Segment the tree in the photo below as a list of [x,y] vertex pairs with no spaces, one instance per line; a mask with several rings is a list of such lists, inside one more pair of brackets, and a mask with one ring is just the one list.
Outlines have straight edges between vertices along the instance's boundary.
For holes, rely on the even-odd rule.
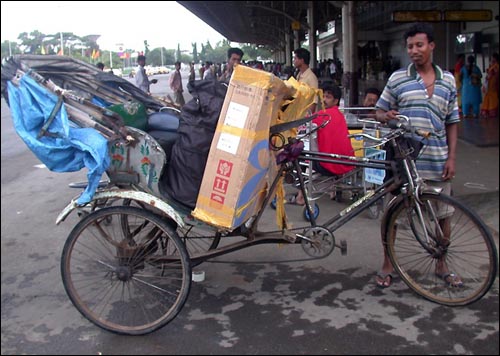
[[[151,50],[149,55],[148,58],[148,63],[152,65],[153,66],[160,66],[161,64],[161,52],[160,48],[156,48],[152,50]],[[163,49],[163,55],[164,61],[162,62],[166,65],[173,65],[175,62],[175,50],[171,49]]]
[[16,54],[20,54],[22,50],[20,50],[17,42],[9,41],[7,40],[1,43],[1,57],[2,59],[6,57],[10,56],[10,54],[14,55]]
[[261,46],[258,46],[251,44],[246,43],[240,48],[244,51],[246,60],[258,60],[258,58],[263,59],[268,59],[272,58],[272,55],[270,51],[265,48]]
[[176,61],[180,61],[181,59],[181,55],[180,44],[178,43],[177,49],[175,57]]
[[144,40],[144,55],[147,57],[149,53],[149,45],[147,40]]
[[192,45],[193,50],[192,53],[192,59],[196,64],[199,61],[198,56],[197,47],[197,43],[196,42],[192,43]]

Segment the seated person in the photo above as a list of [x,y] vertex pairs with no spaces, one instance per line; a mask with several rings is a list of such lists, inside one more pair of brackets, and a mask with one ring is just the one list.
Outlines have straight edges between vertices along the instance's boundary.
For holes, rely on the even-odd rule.
[[369,108],[367,107],[373,108],[373,110],[365,110],[363,113],[363,117],[369,119],[375,119],[375,106],[379,98],[381,93],[378,89],[373,87],[370,87],[365,90],[365,95],[363,103],[363,107]]
[[364,92],[364,97],[363,102],[359,105],[357,109],[353,110],[345,115],[348,123],[352,125],[356,124],[361,125],[358,121],[358,119],[362,119],[375,120],[375,106],[381,93],[377,88],[373,87],[368,87]]
[[[321,115],[312,121],[319,126],[326,120],[330,120],[328,124],[317,131],[317,135],[318,151],[322,152],[352,156],[355,154],[350,139],[346,121],[338,106],[341,98],[341,91],[339,87],[329,83],[322,86],[323,94],[323,99],[326,109],[318,113],[325,113],[329,116]],[[313,161],[313,169],[317,172],[323,175],[342,175],[356,168],[354,166]],[[287,202],[299,205],[305,205],[304,198],[300,189],[296,194],[292,195],[287,198]]]

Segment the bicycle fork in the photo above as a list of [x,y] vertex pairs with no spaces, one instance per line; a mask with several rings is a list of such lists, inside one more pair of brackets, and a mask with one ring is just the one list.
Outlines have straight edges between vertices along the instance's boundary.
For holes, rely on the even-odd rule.
[[[440,223],[436,209],[430,201],[423,202],[420,198],[420,194],[423,188],[423,181],[419,175],[414,161],[410,161],[406,158],[403,162],[403,166],[408,179],[408,188],[402,188],[402,192],[406,195],[407,217],[411,227],[415,223],[415,219],[419,225],[424,236],[423,240],[417,230],[416,226],[412,228],[414,234],[417,240],[424,249],[430,253],[439,257],[446,251],[446,246],[442,246],[441,241],[445,241],[444,233]],[[434,224],[435,237],[430,236],[426,221],[422,208],[424,205],[430,223]],[[412,212],[414,208],[417,218],[414,218]]]

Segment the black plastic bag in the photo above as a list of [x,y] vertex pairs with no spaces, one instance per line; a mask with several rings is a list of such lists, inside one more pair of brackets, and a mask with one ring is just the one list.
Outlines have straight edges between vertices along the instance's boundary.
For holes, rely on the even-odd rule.
[[217,81],[205,80],[199,80],[188,83],[188,89],[193,97],[182,109],[178,132],[179,137],[173,146],[170,161],[167,168],[167,172],[160,183],[161,188],[172,198],[186,206],[191,208],[195,207],[210,148],[227,90],[227,85]]

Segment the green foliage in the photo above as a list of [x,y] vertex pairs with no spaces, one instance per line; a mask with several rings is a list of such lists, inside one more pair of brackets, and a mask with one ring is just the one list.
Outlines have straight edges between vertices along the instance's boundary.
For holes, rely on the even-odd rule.
[[181,59],[181,53],[180,44],[178,43],[177,49],[175,57],[176,61],[180,61]]
[[272,58],[272,53],[264,47],[251,44],[244,44],[241,48],[245,54],[244,57],[245,60],[256,60],[259,58],[263,59],[267,59]]
[[156,48],[152,50],[151,50],[147,58],[147,64],[149,64],[153,66],[161,66],[162,62],[161,57],[163,51],[163,64],[166,65],[173,65],[175,61],[175,50],[171,49],[165,49],[164,47],[162,51],[160,48]]
[[195,42],[193,43],[192,44],[192,49],[193,47],[192,54],[192,62],[193,60],[196,64],[199,61],[197,47],[197,43]]
[[[208,40],[205,44],[199,43],[202,50],[198,51],[198,43],[192,43],[192,55],[182,53],[179,43],[176,49],[163,49],[163,65],[173,65],[177,57],[182,63],[210,61],[216,63],[222,63],[227,61],[227,51],[231,46],[231,42],[225,39],[213,46]],[[111,67],[110,51],[101,50],[96,42],[100,35],[78,36],[70,32],[62,32],[62,38],[64,49],[64,54],[79,59],[92,63],[103,62],[107,67]],[[19,34],[17,41],[10,41],[10,50],[12,54],[57,54],[61,46],[61,33],[45,34],[36,30],[29,33],[25,32]],[[271,58],[271,53],[265,48],[248,44],[240,46],[245,53],[243,60],[254,60],[258,58]],[[153,66],[160,66],[162,62],[162,52],[159,48],[149,49],[148,41],[144,39],[144,46],[147,63]],[[121,59],[116,52],[112,52],[112,68],[122,68],[136,65],[134,58]],[[9,56],[9,41],[4,41],[1,45],[1,54],[2,58]],[[100,58],[91,59],[92,50],[99,50]],[[132,53],[137,50],[126,49],[126,52]]]

